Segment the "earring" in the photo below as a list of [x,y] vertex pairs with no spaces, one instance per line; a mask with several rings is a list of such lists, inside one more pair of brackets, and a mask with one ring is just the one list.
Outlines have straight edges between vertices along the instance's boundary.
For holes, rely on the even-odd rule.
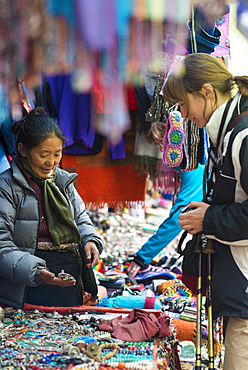
[[20,154],[24,157],[26,157],[26,154],[24,153]]

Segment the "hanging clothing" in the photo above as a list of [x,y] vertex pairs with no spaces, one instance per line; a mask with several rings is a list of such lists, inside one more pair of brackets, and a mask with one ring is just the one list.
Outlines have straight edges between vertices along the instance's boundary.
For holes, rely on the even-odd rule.
[[71,75],[58,75],[56,76],[46,76],[46,80],[50,85],[52,93],[54,104],[57,114],[58,123],[68,140],[65,142],[65,146],[63,152],[67,154],[78,155],[82,155],[99,153],[102,148],[102,135],[96,134],[93,123],[91,111],[91,93],[75,93],[72,88]]
[[126,155],[126,159],[120,159],[112,160],[110,156],[107,141],[103,141],[103,148],[101,153],[89,156],[75,156],[64,154],[61,163],[62,168],[70,172],[75,171],[79,174],[75,184],[79,193],[84,200],[86,207],[98,208],[106,205],[121,208],[132,206],[139,203],[144,205],[146,193],[146,176],[143,174],[142,176],[138,175],[134,167],[134,131],[131,130],[124,134],[124,138]]

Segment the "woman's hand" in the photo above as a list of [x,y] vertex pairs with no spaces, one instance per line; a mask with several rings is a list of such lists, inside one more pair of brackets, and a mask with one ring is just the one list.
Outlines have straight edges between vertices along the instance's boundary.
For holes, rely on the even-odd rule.
[[43,283],[51,285],[58,285],[64,287],[72,286],[76,285],[76,280],[73,276],[70,280],[63,279],[63,277],[59,277],[55,276],[55,274],[51,272],[46,269],[42,269],[40,272],[40,277]]
[[179,224],[183,229],[188,231],[188,233],[193,235],[203,230],[203,221],[205,214],[206,211],[209,206],[209,205],[203,202],[191,202],[188,206],[193,209],[187,212],[183,213],[180,214],[179,219]]
[[127,270],[127,272],[128,272],[134,277],[136,276],[140,269],[140,266],[133,261],[132,261],[130,265]]
[[99,262],[99,256],[100,254],[98,249],[95,243],[90,241],[84,245],[85,256],[88,261],[88,262],[86,265],[88,268],[96,266]]

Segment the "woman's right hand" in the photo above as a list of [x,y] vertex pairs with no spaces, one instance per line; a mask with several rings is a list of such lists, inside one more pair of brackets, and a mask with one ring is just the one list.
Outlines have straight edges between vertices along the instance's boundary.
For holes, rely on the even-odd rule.
[[130,265],[127,270],[134,278],[136,276],[140,269],[140,266],[133,261],[132,261]]
[[72,286],[76,285],[76,280],[74,277],[70,280],[66,280],[61,277],[54,276],[56,275],[46,269],[42,269],[40,272],[40,277],[43,283],[45,284],[54,285],[58,285],[64,287]]

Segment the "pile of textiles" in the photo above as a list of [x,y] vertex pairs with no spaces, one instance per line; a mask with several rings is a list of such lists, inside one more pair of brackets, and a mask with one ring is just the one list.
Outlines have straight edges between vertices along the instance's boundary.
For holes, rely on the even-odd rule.
[[[153,222],[157,212],[158,223],[161,222],[161,207],[156,202],[156,207],[152,206],[149,216],[141,219],[137,211],[136,218],[124,213],[103,215],[99,217],[103,221],[107,219],[109,228],[101,233],[106,241],[106,247],[100,263],[94,270],[99,283],[107,289],[107,296],[98,302],[97,307],[118,309],[122,308],[131,309],[137,308],[142,309],[159,309],[171,318],[172,322],[175,327],[176,337],[182,347],[180,358],[183,365],[186,358],[189,369],[193,368],[195,356],[193,349],[195,345],[196,315],[196,296],[181,282],[181,260],[176,252],[177,239],[157,256],[146,269],[140,270],[134,279],[126,272],[131,260],[130,255],[134,254],[154,232],[149,224],[149,219]],[[221,363],[223,356],[223,339],[221,318],[214,325],[215,362],[217,367]],[[202,363],[207,365],[207,343],[208,331],[204,301],[202,307],[202,352],[203,356]]]
[[[162,314],[158,317],[152,313],[141,310],[133,310],[123,317],[118,314],[88,314],[88,312],[73,312],[73,308],[64,315],[56,311],[50,312],[43,312],[37,309],[33,311],[16,310],[6,307],[1,313],[0,367],[9,370],[19,369],[38,370],[45,369],[50,370],[54,369],[59,370],[114,370],[118,369],[131,370],[170,369],[181,370],[177,347],[178,343],[175,337],[174,329],[170,324],[170,320],[167,316]],[[135,327],[135,331],[127,329]],[[136,333],[135,338],[132,333]]]

